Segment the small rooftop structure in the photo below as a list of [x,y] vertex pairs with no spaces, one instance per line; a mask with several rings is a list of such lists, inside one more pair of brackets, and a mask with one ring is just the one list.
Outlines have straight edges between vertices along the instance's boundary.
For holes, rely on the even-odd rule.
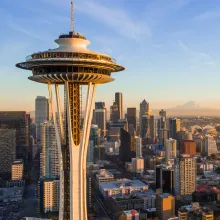
[[17,159],[13,161],[12,164],[22,164],[23,162],[23,160],[21,159]]

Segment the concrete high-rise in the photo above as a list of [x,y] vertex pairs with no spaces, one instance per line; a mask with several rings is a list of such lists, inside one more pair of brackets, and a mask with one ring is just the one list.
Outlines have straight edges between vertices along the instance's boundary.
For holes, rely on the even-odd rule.
[[175,194],[183,196],[184,195],[191,195],[196,189],[196,173],[197,175],[196,168],[196,159],[192,157],[189,155],[183,155],[176,161],[175,166]]
[[54,123],[51,121],[46,121],[42,123],[41,124],[41,144],[40,163],[40,176],[43,177],[50,178],[54,178],[59,177],[60,171],[59,157],[58,153],[57,142],[56,136]]
[[12,181],[22,180],[23,178],[23,169],[24,171],[23,167],[24,169],[23,165],[23,161],[21,160],[15,160],[14,162],[13,160],[11,172],[11,177]]
[[205,138],[204,143],[205,141],[204,149],[205,147],[205,152],[204,152],[206,156],[211,156],[211,155],[216,153],[218,152],[217,148],[216,141],[213,136],[210,135],[206,135]]
[[[18,63],[16,67],[32,71],[33,75],[29,77],[30,80],[47,84],[48,86],[50,101],[55,128],[59,155],[60,169],[60,195],[59,220],[87,220],[86,184],[86,163],[88,144],[89,139],[96,85],[110,82],[114,80],[111,76],[111,72],[118,72],[124,70],[124,67],[118,65],[114,59],[107,55],[97,53],[90,50],[86,47],[91,43],[86,38],[74,30],[73,3],[72,8],[71,31],[66,34],[61,34],[55,42],[60,46],[58,48],[32,54],[25,62]],[[85,104],[84,121],[82,132],[80,132],[80,113],[82,112],[80,106],[81,102],[80,97],[80,86],[88,86]],[[64,124],[63,122],[61,109],[59,85],[64,85]],[[57,110],[54,105],[52,83],[55,87]],[[58,116],[56,118],[56,110]]]
[[60,192],[59,194],[60,188],[59,190],[60,185],[59,180],[55,179],[41,179],[39,182],[38,186],[39,188],[39,195],[38,199],[39,211],[42,213],[57,212],[59,211],[59,207],[60,199],[59,200]]
[[40,124],[44,122],[45,121],[49,120],[49,101],[46,97],[42,96],[37,96],[37,98],[35,100],[35,120],[37,127],[37,141],[40,141]]
[[0,129],[0,169],[0,173],[2,177],[5,174],[10,174],[11,172],[11,166],[16,157],[16,130],[12,129]]
[[176,157],[176,151],[177,143],[175,139],[170,138],[166,140],[165,150],[166,152],[165,156],[166,160],[167,163],[174,164],[174,160]]
[[140,158],[141,156],[142,158],[142,139],[141,138],[136,136],[134,139],[135,139],[134,142],[135,140],[136,152],[136,157]]
[[121,120],[122,119],[124,118],[123,113],[123,94],[119,92],[115,93],[115,102],[118,107],[119,112],[119,116]]

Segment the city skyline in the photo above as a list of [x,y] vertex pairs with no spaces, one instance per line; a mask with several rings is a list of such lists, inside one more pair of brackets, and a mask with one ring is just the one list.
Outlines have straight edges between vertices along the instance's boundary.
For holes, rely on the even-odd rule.
[[[116,60],[127,68],[123,74],[114,74],[115,82],[105,86],[99,86],[96,101],[105,101],[107,106],[111,105],[114,98],[114,92],[123,92],[125,107],[137,107],[144,98],[151,103],[152,109],[167,108],[179,105],[190,100],[194,100],[204,107],[220,108],[218,84],[218,52],[220,48],[219,40],[220,32],[216,28],[220,21],[219,11],[220,3],[202,0],[199,3],[193,0],[169,0],[169,4],[160,0],[148,2],[141,0],[136,5],[131,1],[92,1],[85,0],[77,2],[75,16],[77,30],[87,36],[91,36],[92,45],[90,49],[111,55],[117,54]],[[0,40],[3,46],[1,52],[1,65],[0,74],[5,83],[1,87],[1,94],[7,94],[7,96],[1,96],[0,100],[2,104],[0,110],[23,110],[32,111],[34,107],[34,100],[36,96],[46,94],[46,89],[41,85],[36,85],[31,82],[26,83],[27,73],[22,73],[15,68],[14,64],[33,51],[43,50],[48,47],[53,48],[54,44],[50,42],[60,33],[59,27],[63,26],[63,31],[69,31],[68,19],[69,15],[69,0],[61,1],[40,0],[40,4],[27,1],[17,2],[3,0],[0,11],[1,24],[4,30],[4,35]],[[14,97],[12,90],[17,91]],[[9,82],[13,89],[7,86]],[[89,23],[93,22],[93,29]],[[123,54],[127,54],[126,58]],[[105,97],[101,94],[105,93]]]

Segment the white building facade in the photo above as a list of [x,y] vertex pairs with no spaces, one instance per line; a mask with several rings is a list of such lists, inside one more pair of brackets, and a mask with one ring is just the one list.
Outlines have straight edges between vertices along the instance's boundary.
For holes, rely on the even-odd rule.
[[41,124],[41,144],[40,163],[40,176],[50,178],[59,177],[59,173],[60,171],[58,150],[54,123],[51,121],[46,121]]

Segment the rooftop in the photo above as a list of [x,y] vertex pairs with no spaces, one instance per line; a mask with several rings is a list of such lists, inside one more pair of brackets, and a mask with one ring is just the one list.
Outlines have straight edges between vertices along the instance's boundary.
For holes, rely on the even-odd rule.
[[164,194],[159,194],[159,197],[164,198],[166,198],[173,195],[170,194],[168,193],[162,193]]
[[147,189],[149,190],[137,192],[136,195],[138,197],[145,197],[156,196],[156,192],[152,189]]
[[16,159],[15,162],[14,160],[12,164],[23,164],[23,160],[21,159]]
[[126,210],[125,212],[124,210],[124,214],[129,215],[134,214],[132,213],[139,214],[136,210]]
[[103,188],[113,189],[117,189],[123,187],[127,188],[134,187],[147,187],[148,185],[144,183],[139,180],[135,180],[123,179],[118,179],[117,181],[111,182],[100,183],[100,186]]
[[100,169],[98,174],[96,174],[96,177],[99,178],[111,178],[112,177],[113,178],[114,177],[112,173],[105,169]]

